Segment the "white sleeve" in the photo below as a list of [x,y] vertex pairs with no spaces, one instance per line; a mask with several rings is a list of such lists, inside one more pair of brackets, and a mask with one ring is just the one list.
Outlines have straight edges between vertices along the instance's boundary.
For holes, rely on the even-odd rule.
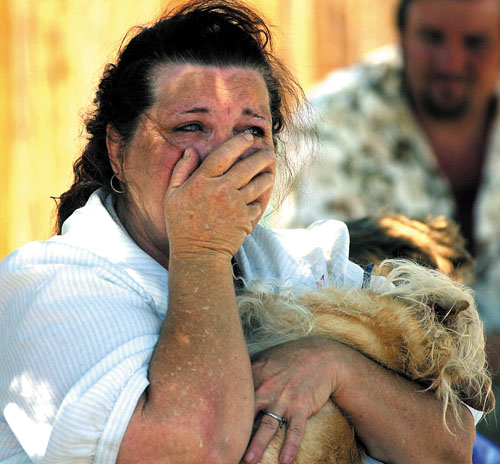
[[0,407],[5,420],[13,434],[33,462],[54,463],[104,463],[115,461],[123,435],[139,398],[148,385],[148,368],[150,358],[156,344],[161,323],[154,309],[154,302],[148,294],[123,272],[100,266],[79,266],[58,264],[27,268],[0,274],[0,350],[3,358],[0,364]]
[[85,456],[88,462],[104,463],[115,462],[123,435],[139,398],[148,385],[147,374],[152,345],[149,337],[142,337],[122,346],[105,358],[88,372],[67,394],[58,409],[56,417],[52,425],[52,433],[46,451],[44,462],[62,462],[78,456]]

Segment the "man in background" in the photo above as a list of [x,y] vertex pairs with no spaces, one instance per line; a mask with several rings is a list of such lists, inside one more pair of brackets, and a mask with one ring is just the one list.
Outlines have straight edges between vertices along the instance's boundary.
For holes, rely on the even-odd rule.
[[[320,143],[317,156],[307,172],[302,173],[294,193],[294,216],[289,226],[306,226],[315,220],[331,217],[344,220],[391,212],[417,217],[444,215],[457,221],[476,262],[475,289],[481,316],[485,324],[491,368],[500,385],[500,118],[498,114],[500,59],[500,0],[401,0],[397,17],[401,49],[334,73],[312,93],[313,108],[317,112]],[[500,434],[496,428],[496,442],[500,444]],[[495,426],[495,417],[489,421]]]

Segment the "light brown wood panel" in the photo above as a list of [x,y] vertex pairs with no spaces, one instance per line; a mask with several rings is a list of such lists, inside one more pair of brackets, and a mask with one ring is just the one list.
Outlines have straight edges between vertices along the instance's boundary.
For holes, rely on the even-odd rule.
[[8,200],[6,219],[7,227],[0,231],[0,257],[30,240],[45,239],[51,235],[54,209],[54,202],[50,197],[60,195],[71,183],[71,167],[81,148],[82,118],[93,99],[93,93],[104,64],[114,56],[123,36],[130,26],[148,21],[161,10],[161,0],[122,1],[118,0],[97,1],[37,0],[9,0],[7,11],[11,27],[8,43],[9,47],[11,84],[7,104],[2,104],[2,114],[8,112],[11,126],[8,150],[0,154],[2,165],[8,165],[8,178],[1,191]]
[[[47,238],[51,233],[54,202],[50,197],[60,195],[71,183],[71,166],[81,149],[82,116],[89,107],[104,64],[113,58],[122,38],[129,27],[148,22],[169,4],[162,0],[0,0],[0,25],[3,39],[0,44],[0,163],[0,259],[12,250],[29,241]],[[392,27],[393,7],[397,0],[266,0],[249,0],[250,4],[258,7],[274,26],[276,49],[298,78],[306,90],[328,71],[356,59],[370,49],[394,38]]]
[[11,110],[11,77],[10,54],[10,17],[8,9],[8,4],[4,2],[0,2],[0,29],[2,33],[0,44],[0,150],[0,260],[2,257],[2,251],[7,250],[8,248],[6,232],[10,224],[10,219],[11,203],[7,195],[7,187],[12,178],[10,171],[10,155],[12,138],[11,135],[12,128],[10,116]]
[[315,0],[317,4],[315,19],[317,34],[319,38],[315,79],[320,79],[333,69],[338,68],[359,59],[373,49],[392,42],[396,39],[395,26],[395,9],[399,0],[365,0],[345,1]]

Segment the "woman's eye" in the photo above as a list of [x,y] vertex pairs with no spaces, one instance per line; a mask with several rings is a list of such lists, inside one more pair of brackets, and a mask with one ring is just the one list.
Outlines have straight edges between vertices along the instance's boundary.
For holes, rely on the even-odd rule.
[[260,127],[256,126],[252,126],[245,129],[241,132],[247,132],[251,134],[255,137],[264,137],[265,135],[265,131]]
[[203,130],[203,126],[199,123],[193,122],[194,123],[190,123],[182,125],[176,128],[176,131],[187,132],[192,132],[201,131]]

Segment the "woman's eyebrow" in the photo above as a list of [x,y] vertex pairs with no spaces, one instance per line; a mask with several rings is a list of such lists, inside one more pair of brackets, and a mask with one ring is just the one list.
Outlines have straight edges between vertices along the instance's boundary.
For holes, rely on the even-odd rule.
[[[243,115],[253,117],[264,120],[265,121],[269,121],[269,118],[265,116],[265,114],[256,111],[249,108],[245,108],[241,111]],[[179,114],[189,114],[198,113],[207,114],[211,111],[208,108],[204,107],[195,107],[190,109],[181,111]]]
[[196,107],[191,109],[182,111],[181,110],[180,114],[201,113],[207,113],[209,112],[208,108],[202,107]]
[[249,108],[244,108],[242,112],[244,115],[253,117],[261,119],[267,121],[270,119],[263,114],[257,113],[257,112]]

